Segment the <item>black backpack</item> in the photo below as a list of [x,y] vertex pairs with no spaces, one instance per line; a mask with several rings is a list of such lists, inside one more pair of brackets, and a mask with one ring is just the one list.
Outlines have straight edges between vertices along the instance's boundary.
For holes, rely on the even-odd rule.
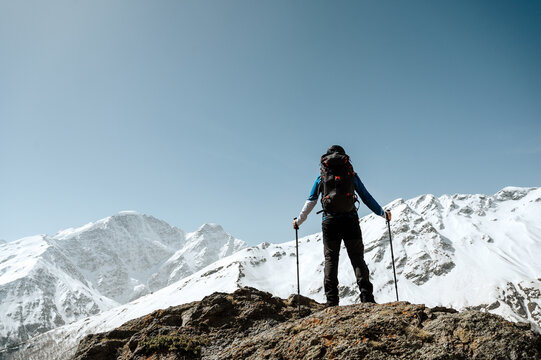
[[355,194],[354,177],[355,173],[347,155],[335,152],[321,156],[321,176],[322,196],[321,201],[324,212],[329,214],[348,213],[356,210],[356,206],[357,198]]

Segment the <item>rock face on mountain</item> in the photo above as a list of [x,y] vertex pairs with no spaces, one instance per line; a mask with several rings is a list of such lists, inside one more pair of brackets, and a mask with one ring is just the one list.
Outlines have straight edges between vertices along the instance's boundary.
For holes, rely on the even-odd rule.
[[231,294],[215,293],[200,301],[157,311],[129,322],[109,332],[88,336],[82,340],[73,359],[81,360],[120,359],[285,359],[524,359],[539,359],[541,355],[541,335],[531,330],[529,324],[510,323],[499,316],[473,310],[460,312],[447,308],[433,308],[401,302],[382,304],[363,304],[326,308],[312,300],[304,297],[300,298],[301,310],[298,314],[294,295],[285,300],[252,288],[242,288]]

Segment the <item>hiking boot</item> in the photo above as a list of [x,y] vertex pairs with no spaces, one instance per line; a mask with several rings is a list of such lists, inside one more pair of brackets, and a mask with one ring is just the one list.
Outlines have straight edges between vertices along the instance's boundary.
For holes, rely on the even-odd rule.
[[360,294],[360,299],[361,303],[376,303],[374,298],[373,294],[365,293],[364,292]]
[[340,305],[338,301],[328,301],[324,304],[324,308],[333,307]]

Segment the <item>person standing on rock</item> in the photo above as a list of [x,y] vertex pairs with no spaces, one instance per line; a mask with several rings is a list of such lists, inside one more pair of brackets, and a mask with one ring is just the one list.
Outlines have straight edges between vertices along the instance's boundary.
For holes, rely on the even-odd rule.
[[315,206],[320,195],[323,210],[322,229],[325,261],[324,276],[324,288],[328,306],[335,306],[339,305],[338,282],[338,268],[340,247],[343,240],[355,274],[360,291],[360,301],[376,303],[373,294],[373,286],[369,278],[369,270],[364,260],[364,248],[356,205],[358,201],[355,192],[359,195],[364,204],[376,214],[390,221],[391,217],[391,212],[382,208],[366,189],[359,177],[355,172],[344,149],[338,145],[332,145],[321,158],[321,173],[316,179],[309,196],[299,215],[293,222],[293,226],[296,230],[306,219]]

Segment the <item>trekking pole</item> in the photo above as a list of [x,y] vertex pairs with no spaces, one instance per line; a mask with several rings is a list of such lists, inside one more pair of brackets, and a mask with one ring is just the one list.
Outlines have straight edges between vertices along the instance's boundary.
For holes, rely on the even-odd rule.
[[393,268],[394,280],[395,285],[396,297],[397,301],[399,301],[398,291],[397,286],[397,282],[395,266],[394,255],[392,241],[391,232],[390,223],[388,219],[386,219],[388,228],[390,242],[391,252]]
[[[299,261],[298,242],[298,227],[296,224],[295,228],[296,238],[296,256],[297,276],[297,286],[298,294],[297,298],[298,306],[298,311],[300,315],[300,289],[299,270]],[[298,218],[294,218],[295,221]]]

